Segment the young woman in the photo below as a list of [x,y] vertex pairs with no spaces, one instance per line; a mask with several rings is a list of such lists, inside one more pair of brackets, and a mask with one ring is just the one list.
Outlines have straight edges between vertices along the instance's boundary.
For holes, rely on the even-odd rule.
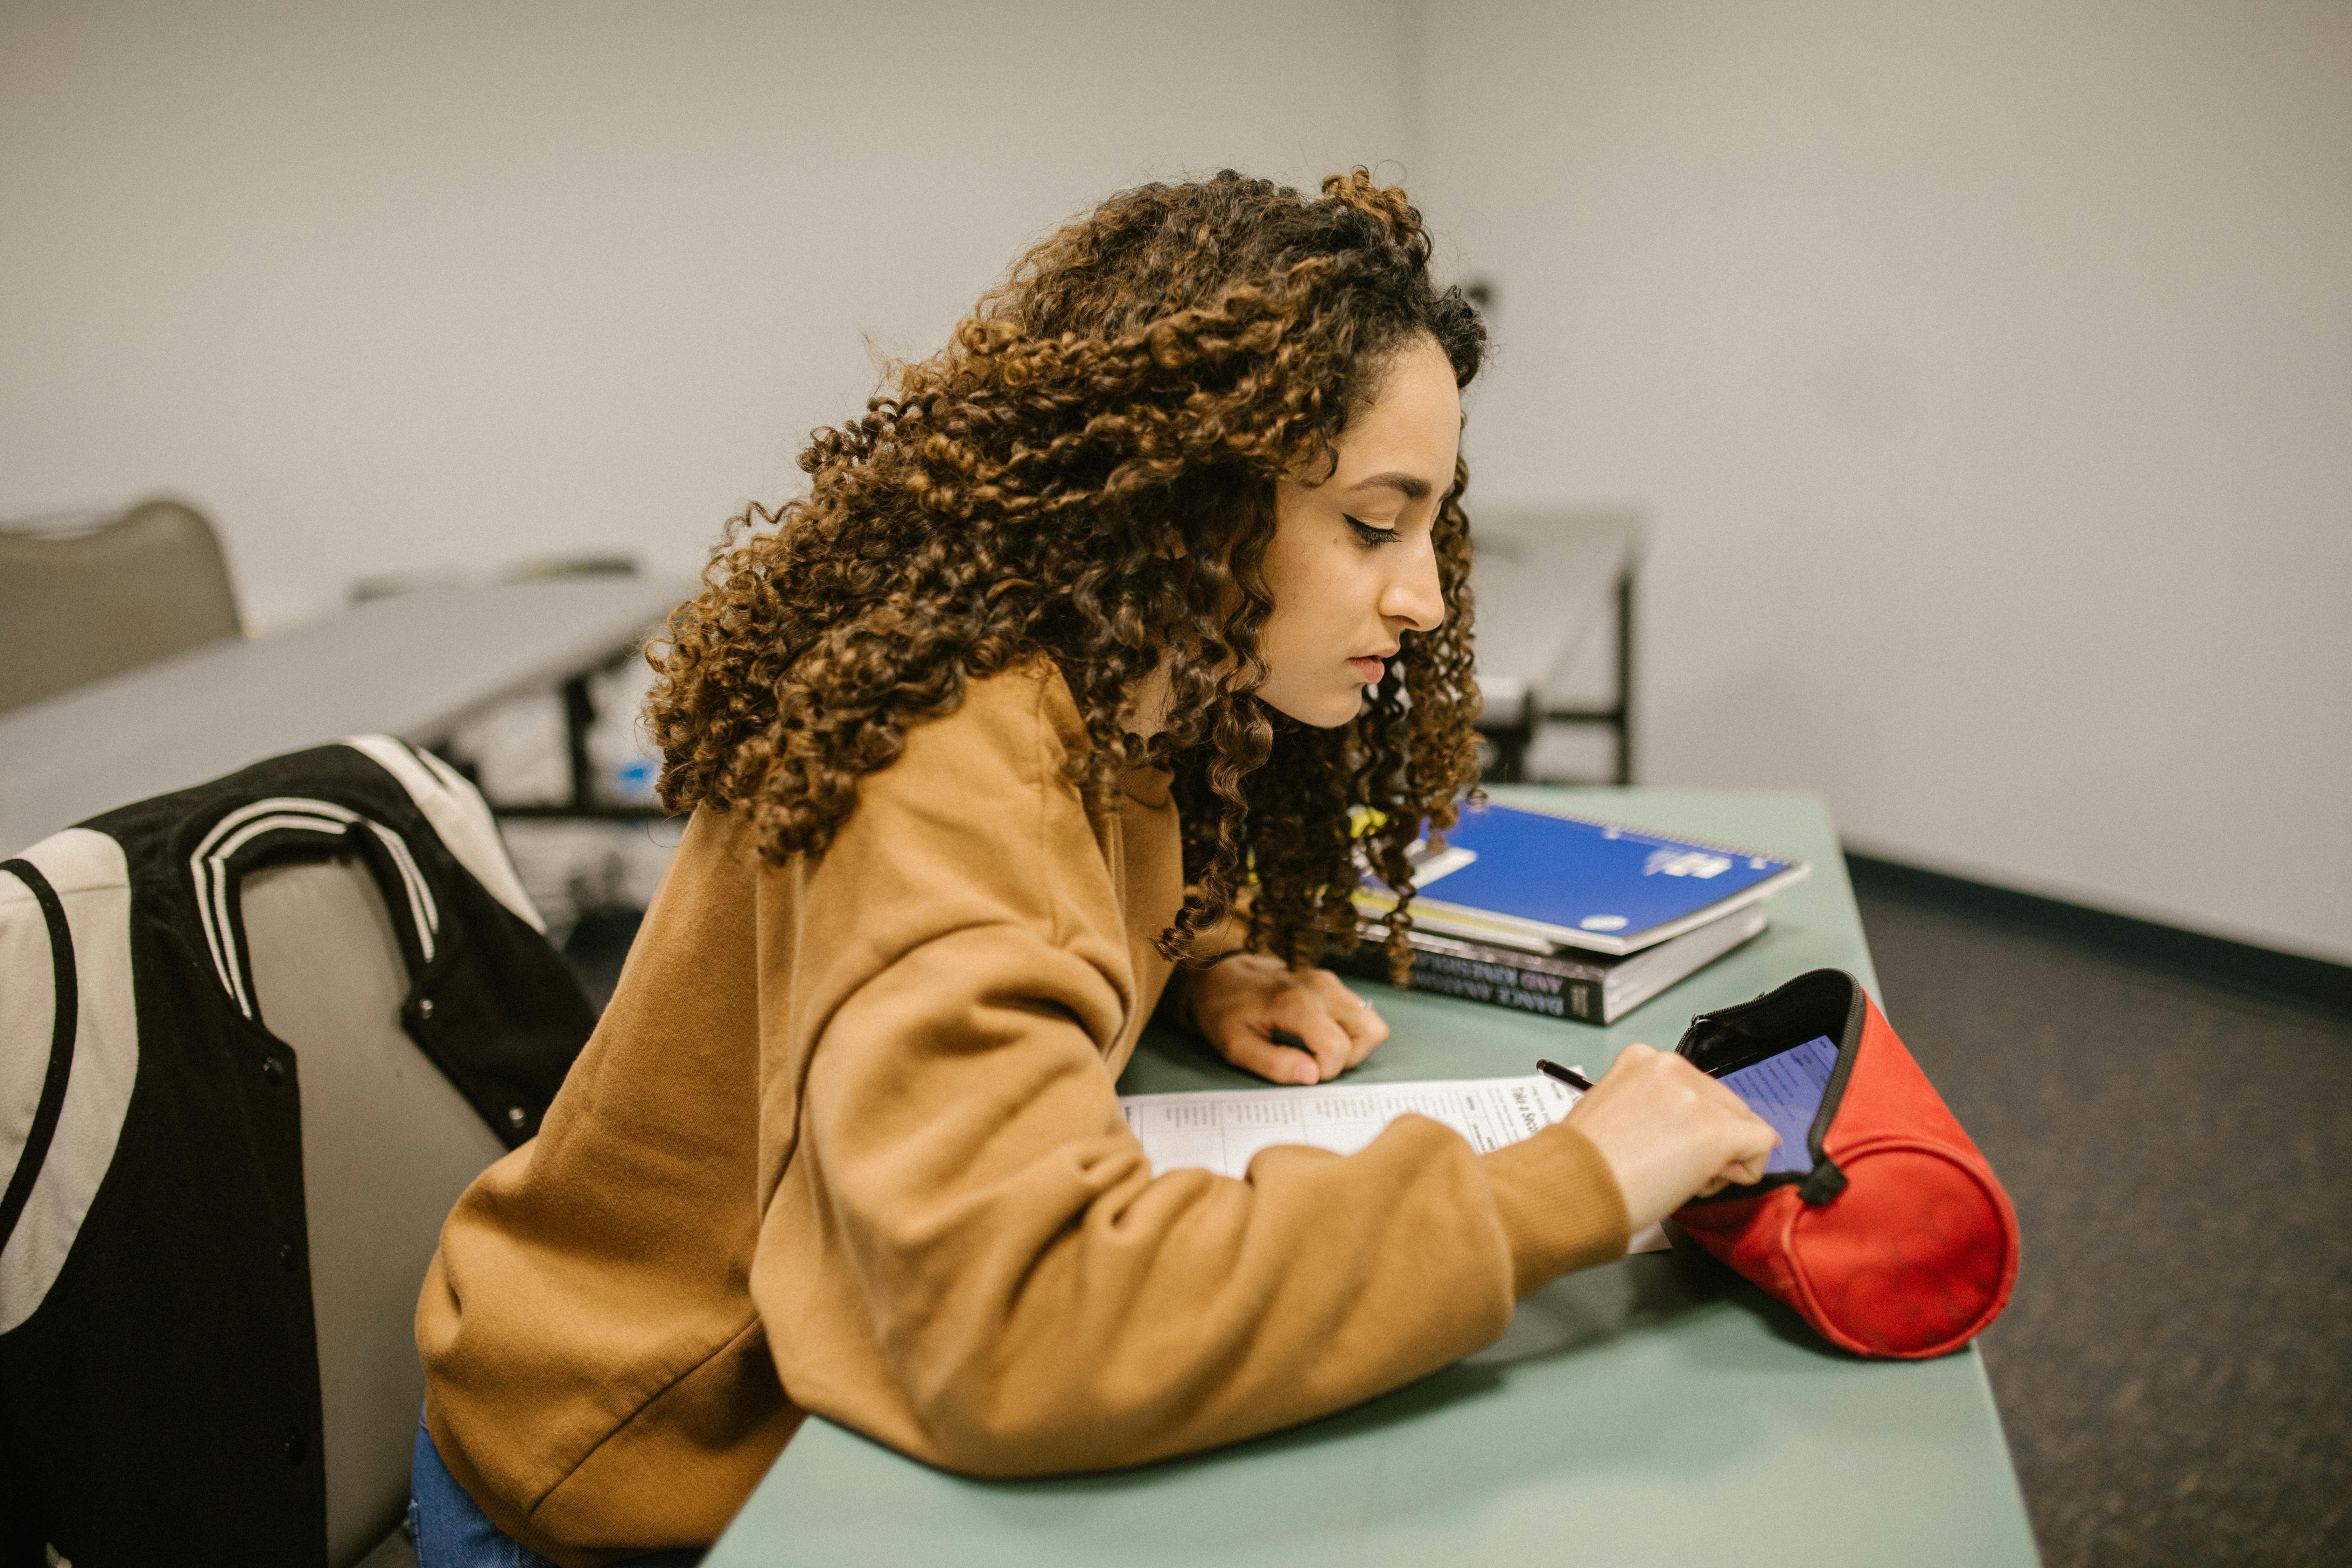
[[1277,1082],[1317,1083],[1361,1060],[1387,1033],[1374,1011],[1308,960],[1324,939],[1353,940],[1357,845],[1395,881],[1424,818],[1444,826],[1475,767],[1459,392],[1478,370],[1484,329],[1460,293],[1433,288],[1418,213],[1360,170],[1307,195],[1234,174],[1123,193],[1034,249],[940,353],[806,450],[807,499],[742,521],[655,653],[666,802],[694,814],[612,1003],[534,1142],[485,1173],[451,1215],[418,1310],[429,1394],[417,1459],[425,1566],[460,1527],[576,1565],[709,1542],[812,1409],[937,1465],[999,1477],[1120,1467],[1234,1440],[1325,1414],[1433,1371],[1498,1335],[1517,1299],[1569,1269],[1620,1257],[1630,1235],[1699,1192],[1759,1174],[1771,1131],[1681,1059],[1634,1046],[1560,1126],[1484,1157],[1439,1123],[1406,1116],[1359,1154],[1270,1149],[1240,1182],[1189,1170],[1152,1178],[1113,1089],[1144,1023],[1163,1005],[1229,1060]]

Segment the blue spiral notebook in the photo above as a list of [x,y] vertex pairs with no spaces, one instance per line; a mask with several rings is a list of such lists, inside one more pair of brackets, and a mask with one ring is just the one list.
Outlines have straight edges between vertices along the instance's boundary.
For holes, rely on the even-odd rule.
[[[1633,953],[1764,899],[1811,873],[1806,863],[1756,851],[1672,837],[1614,824],[1490,804],[1465,805],[1443,850],[1422,854],[1414,869],[1412,917],[1416,926],[1540,952],[1568,946],[1612,954]],[[1369,915],[1394,905],[1384,884],[1369,876],[1356,900]]]

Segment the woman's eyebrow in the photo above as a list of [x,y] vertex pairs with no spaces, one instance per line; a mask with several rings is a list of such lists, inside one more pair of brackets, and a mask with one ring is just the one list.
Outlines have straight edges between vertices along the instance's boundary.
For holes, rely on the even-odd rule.
[[1432,492],[1432,486],[1421,477],[1401,471],[1391,471],[1370,477],[1349,487],[1352,491],[1379,487],[1395,489],[1408,500],[1416,501],[1426,499]]

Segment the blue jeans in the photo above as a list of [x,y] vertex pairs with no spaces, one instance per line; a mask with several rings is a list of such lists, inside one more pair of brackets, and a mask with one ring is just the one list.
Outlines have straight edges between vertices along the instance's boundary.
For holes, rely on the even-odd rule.
[[[492,1523],[446,1468],[421,1417],[413,1458],[409,1529],[420,1568],[557,1568],[548,1559],[520,1544]],[[689,1568],[702,1560],[702,1550],[681,1548],[631,1559],[616,1568]]]

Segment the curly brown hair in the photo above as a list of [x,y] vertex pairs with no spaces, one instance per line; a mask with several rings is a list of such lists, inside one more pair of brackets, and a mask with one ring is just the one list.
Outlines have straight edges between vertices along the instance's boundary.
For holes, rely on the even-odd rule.
[[[1426,824],[1442,832],[1476,774],[1465,467],[1459,465],[1433,526],[1445,623],[1411,632],[1358,719],[1328,731],[1292,721],[1251,696],[1266,674],[1257,639],[1274,605],[1262,574],[1280,478],[1328,473],[1335,443],[1399,349],[1433,338],[1463,385],[1478,371],[1486,333],[1474,304],[1429,278],[1430,240],[1404,193],[1360,169],[1324,180],[1319,197],[1234,173],[1124,191],[1031,249],[933,358],[902,366],[861,419],[814,431],[799,464],[813,479],[807,498],[733,519],[695,597],[646,652],[657,673],[647,723],[665,757],[660,794],[673,812],[706,805],[747,812],[770,858],[822,851],[854,808],[860,778],[895,761],[911,727],[955,710],[967,683],[1044,653],[1058,661],[1093,745],[1072,763],[1073,781],[1101,806],[1125,770],[1146,763],[1171,769],[1182,828],[1187,899],[1160,948],[1180,957],[1252,879],[1248,945],[1306,964],[1329,935],[1354,945],[1358,844],[1409,905],[1407,851]],[[1165,663],[1171,700],[1168,727],[1146,741],[1129,729],[1139,684]],[[1400,905],[1386,948],[1402,978],[1410,912]]]

